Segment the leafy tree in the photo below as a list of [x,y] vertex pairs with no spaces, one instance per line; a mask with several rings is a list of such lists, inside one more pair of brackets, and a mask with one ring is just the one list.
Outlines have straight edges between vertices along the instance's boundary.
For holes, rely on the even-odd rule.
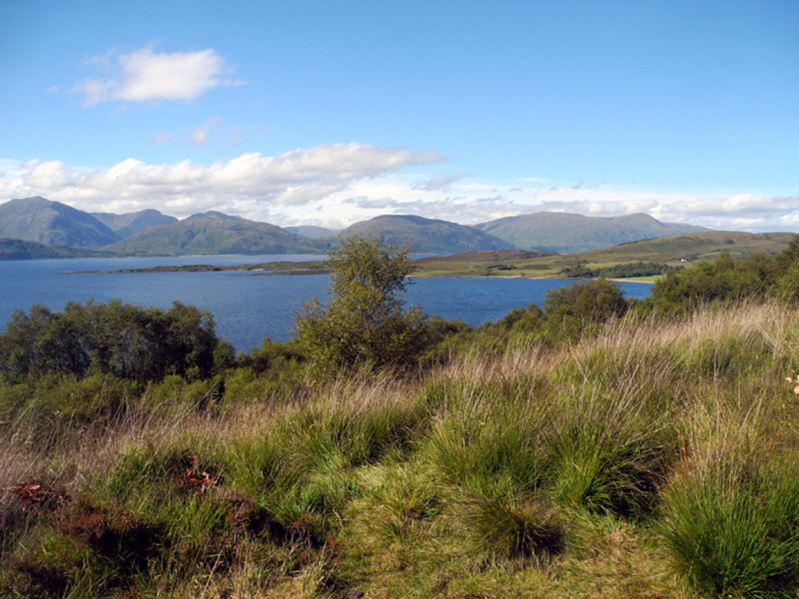
[[777,268],[780,273],[785,273],[794,265],[799,262],[799,236],[795,236],[789,243],[788,247],[779,254],[776,258]]
[[21,310],[16,311],[0,336],[0,375],[11,381],[19,381],[30,375],[63,374],[85,377],[91,374],[107,374],[120,378],[147,381],[159,380],[169,373],[193,379],[207,377],[233,361],[233,347],[216,337],[213,318],[209,312],[175,302],[168,311],[125,304],[118,300],[96,303],[90,300],[85,304],[70,301],[62,312],[54,313],[44,306],[32,305],[27,315]]
[[533,302],[528,305],[527,308],[521,307],[514,308],[501,319],[491,325],[498,333],[510,333],[526,335],[535,331],[540,326],[543,316],[542,310]]
[[339,249],[329,254],[333,274],[329,288],[330,298],[325,307],[315,298],[304,304],[295,319],[295,333],[299,346],[315,367],[323,369],[334,367],[368,364],[374,367],[409,364],[416,360],[425,343],[425,320],[420,307],[405,309],[402,297],[408,283],[407,277],[413,270],[407,247],[401,248],[370,238],[353,237],[342,240]]

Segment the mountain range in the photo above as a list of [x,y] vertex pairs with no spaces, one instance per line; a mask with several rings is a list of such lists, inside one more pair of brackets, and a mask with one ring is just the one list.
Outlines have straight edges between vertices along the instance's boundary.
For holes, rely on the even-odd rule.
[[41,256],[44,250],[37,246],[23,246],[18,242],[60,246],[54,255],[69,255],[69,249],[102,250],[104,255],[177,255],[319,253],[336,246],[338,238],[356,235],[378,237],[383,241],[399,245],[409,244],[415,253],[438,254],[485,250],[495,251],[512,249],[572,253],[603,248],[638,240],[707,230],[692,225],[663,223],[645,214],[603,218],[564,213],[542,212],[501,219],[473,226],[410,215],[385,215],[355,224],[337,233],[318,227],[296,227],[286,228],[216,212],[207,212],[179,220],[153,209],[120,215],[109,213],[87,213],[61,203],[35,197],[12,200],[0,205],[0,237],[18,241],[13,244],[6,243],[8,250],[0,256]]
[[106,225],[90,214],[58,202],[52,202],[40,197],[12,200],[0,205],[0,238],[10,238],[36,242],[47,245],[94,249],[120,241],[121,237]]
[[168,224],[156,225],[140,231],[121,241],[105,247],[104,249],[121,255],[182,255],[319,253],[330,247],[328,242],[302,237],[270,224],[251,221],[243,218],[210,211]]

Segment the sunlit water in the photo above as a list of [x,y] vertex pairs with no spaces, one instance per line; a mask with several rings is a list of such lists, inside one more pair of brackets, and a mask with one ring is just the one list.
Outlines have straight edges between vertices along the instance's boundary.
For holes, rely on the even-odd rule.
[[[329,278],[325,275],[285,275],[253,276],[245,272],[157,273],[92,273],[66,274],[82,271],[194,264],[230,265],[275,261],[302,261],[320,259],[320,255],[271,255],[267,256],[217,256],[201,257],[0,261],[0,326],[4,327],[16,308],[28,309],[31,304],[44,304],[54,311],[61,310],[68,301],[105,300],[118,298],[125,302],[168,309],[174,300],[209,310],[215,317],[217,334],[229,340],[241,351],[260,346],[265,336],[284,341],[290,338],[295,314],[303,301],[315,296],[324,301]],[[438,278],[434,279],[415,279],[408,289],[406,300],[421,306],[428,315],[437,314],[447,319],[459,318],[472,325],[501,318],[512,309],[534,302],[542,306],[548,290],[570,284],[574,281],[486,278]],[[628,297],[646,297],[650,291],[650,285],[638,283],[622,283],[621,288]]]

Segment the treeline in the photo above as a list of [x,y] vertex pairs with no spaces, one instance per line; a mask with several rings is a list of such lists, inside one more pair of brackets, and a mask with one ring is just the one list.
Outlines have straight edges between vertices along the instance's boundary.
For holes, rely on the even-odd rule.
[[740,260],[733,260],[728,252],[723,252],[714,262],[704,261],[691,268],[679,273],[667,273],[665,278],[655,283],[651,296],[645,303],[646,308],[669,313],[688,311],[708,302],[776,298],[795,302],[799,297],[799,237],[795,237],[784,251],[775,257],[757,253]]
[[118,300],[96,303],[91,300],[84,304],[70,301],[62,312],[53,312],[43,305],[33,305],[27,314],[21,310],[15,311],[0,339],[0,376],[8,382],[17,383],[32,377],[55,374],[70,375],[81,378],[94,374],[106,375],[143,382],[160,380],[169,374],[185,377],[191,380],[208,378],[232,363],[233,345],[216,337],[213,318],[210,312],[176,302],[166,311],[126,304]]
[[640,261],[632,263],[617,264],[613,266],[590,268],[585,264],[579,262],[572,266],[563,267],[559,274],[569,278],[597,278],[601,277],[610,278],[621,278],[644,277],[663,275],[670,272],[679,272],[685,268],[681,266],[675,267],[664,263],[646,262]]

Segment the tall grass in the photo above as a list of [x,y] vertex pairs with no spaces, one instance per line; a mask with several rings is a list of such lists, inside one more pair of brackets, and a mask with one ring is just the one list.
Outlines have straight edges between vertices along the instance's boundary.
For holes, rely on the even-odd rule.
[[[775,303],[702,310],[687,317],[622,319],[603,329],[597,337],[550,349],[516,335],[512,343],[485,356],[474,346],[447,364],[411,378],[353,372],[325,382],[304,379],[298,371],[279,380],[247,371],[230,373],[231,385],[185,383],[172,377],[137,394],[108,384],[93,396],[90,381],[76,387],[79,413],[70,414],[64,390],[56,385],[28,410],[18,409],[0,423],[0,522],[0,594],[40,597],[344,597],[351,589],[382,597],[541,596],[689,597],[700,596],[796,596],[799,572],[799,402],[784,378],[799,371],[799,313]],[[41,426],[45,406],[59,406],[58,427]],[[122,407],[109,417],[102,396]],[[13,405],[18,390],[5,390],[4,405]]]
[[664,493],[664,515],[661,526],[665,540],[677,566],[695,587],[717,596],[749,597],[764,596],[794,597],[799,586],[799,470],[795,450],[788,452],[779,447],[768,447],[767,439],[750,439],[746,433],[731,436],[728,431],[718,431],[696,451],[691,463],[675,475]]

